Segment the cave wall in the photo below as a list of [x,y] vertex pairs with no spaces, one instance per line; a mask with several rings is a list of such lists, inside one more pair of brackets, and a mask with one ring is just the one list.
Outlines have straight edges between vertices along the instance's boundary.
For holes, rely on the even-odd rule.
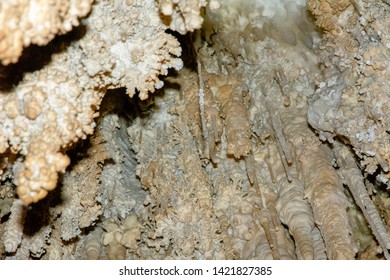
[[252,0],[240,1],[74,1],[57,0],[41,7],[38,1],[3,1],[0,11],[0,142],[0,254],[5,259],[374,259],[389,258],[390,241],[389,228],[389,129],[388,119],[390,35],[389,6],[385,1],[273,1]]

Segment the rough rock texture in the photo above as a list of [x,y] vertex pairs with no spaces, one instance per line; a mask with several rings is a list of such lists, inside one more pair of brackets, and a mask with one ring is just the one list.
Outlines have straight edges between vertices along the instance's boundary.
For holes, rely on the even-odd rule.
[[[319,51],[323,73],[319,81],[318,87],[310,102],[308,118],[311,125],[318,131],[321,138],[333,142],[334,137],[339,137],[346,144],[351,146],[366,174],[375,174],[377,181],[389,185],[390,143],[389,128],[390,72],[390,34],[386,31],[390,30],[389,6],[382,1],[371,1],[367,4],[360,1],[353,1],[353,4],[346,5],[334,15],[339,30],[337,34],[325,33]],[[320,21],[327,17],[327,13],[321,13],[321,9],[317,10],[316,1],[309,1],[309,7]]]
[[90,12],[93,0],[60,0],[56,1],[28,0],[5,0],[1,2],[0,13],[0,62],[4,65],[17,62],[24,48],[29,46],[30,44],[45,45],[50,41],[58,34],[63,34],[70,31],[75,26],[79,26],[79,18],[85,16]]
[[202,26],[203,20],[201,9],[206,6],[213,10],[218,9],[220,5],[219,0],[194,0],[190,1],[186,0],[157,0],[158,7],[161,14],[162,20],[170,29],[178,32],[184,34],[189,31],[193,31],[200,28]]
[[[225,1],[132,0],[122,1],[69,1],[50,1],[53,14],[44,25],[36,17],[22,17],[24,13],[42,1],[5,1],[0,10],[0,21],[21,23],[1,25],[0,56],[3,65],[0,72],[0,259],[336,259],[390,259],[389,166],[389,122],[388,113],[390,28],[389,7],[382,1],[310,1],[267,0]],[[17,51],[5,48],[14,33],[24,40]],[[84,16],[79,26],[68,34],[53,39],[54,35],[66,33]],[[42,41],[34,41],[29,35],[38,33]],[[42,5],[37,15],[44,14],[48,6]],[[46,47],[27,46],[31,44],[43,45],[51,41]],[[179,36],[202,27],[190,35]],[[180,70],[168,73],[169,68]]]
[[[80,40],[73,42],[62,51],[53,55],[48,65],[32,73],[27,73],[16,85],[8,85],[11,89],[1,91],[0,100],[0,153],[19,153],[25,157],[22,163],[14,172],[18,195],[26,203],[36,202],[46,196],[48,192],[56,187],[58,179],[58,172],[64,173],[71,160],[62,151],[87,135],[92,133],[95,126],[94,118],[99,115],[98,109],[101,101],[108,88],[126,87],[128,95],[133,96],[137,90],[141,99],[147,98],[148,92],[152,92],[164,84],[157,76],[167,74],[168,68],[173,67],[180,70],[182,63],[178,57],[181,51],[178,41],[171,35],[164,32],[165,29],[158,16],[157,9],[152,2],[128,3],[120,1],[96,1],[92,12],[84,24],[88,30]],[[150,17],[143,11],[154,12]],[[112,23],[110,14],[116,17]],[[9,82],[6,78],[2,83]]]

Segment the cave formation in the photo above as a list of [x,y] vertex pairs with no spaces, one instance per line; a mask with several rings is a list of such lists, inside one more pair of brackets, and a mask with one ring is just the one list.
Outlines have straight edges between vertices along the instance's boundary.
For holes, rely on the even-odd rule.
[[94,0],[19,1],[4,0],[0,7],[0,259],[370,259],[389,259],[390,241],[390,169],[390,3],[385,0],[277,0],[216,1],[184,0]]

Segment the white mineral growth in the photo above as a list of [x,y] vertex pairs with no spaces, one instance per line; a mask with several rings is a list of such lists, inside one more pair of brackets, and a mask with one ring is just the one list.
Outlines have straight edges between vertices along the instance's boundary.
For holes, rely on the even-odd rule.
[[[159,18],[157,9],[152,1],[146,1],[141,5],[123,5],[118,2],[110,2],[98,1],[85,23],[89,26],[87,34],[64,52],[52,56],[51,63],[32,73],[25,75],[23,79],[12,88],[13,94],[9,94],[6,90],[0,89],[0,101],[6,108],[0,112],[0,134],[1,140],[0,151],[4,153],[9,149],[14,153],[19,153],[25,156],[24,167],[19,173],[15,174],[18,194],[25,203],[37,202],[47,196],[48,192],[55,188],[59,177],[58,173],[64,173],[70,162],[69,158],[63,154],[63,149],[92,133],[96,125],[94,119],[98,114],[99,106],[108,88],[127,87],[128,94],[132,97],[137,89],[141,99],[146,99],[149,93],[162,85],[159,75],[166,75],[170,66],[179,70],[182,66],[182,61],[178,57],[181,53],[181,47],[174,37],[164,32],[165,29]],[[147,11],[152,15],[149,20],[144,22],[138,19],[139,15]],[[86,67],[91,60],[99,63],[99,70],[89,71],[90,67]],[[106,13],[115,13],[118,24],[108,24],[112,17],[106,17]],[[132,20],[125,19],[128,14],[134,14]],[[88,8],[80,2],[80,8]],[[58,5],[68,7],[60,1]],[[149,47],[143,48],[146,43]]]
[[23,49],[31,44],[45,45],[53,39],[58,34],[63,34],[70,31],[73,27],[79,25],[79,18],[86,16],[91,10],[93,0],[87,0],[73,1],[67,0],[45,1],[34,0],[28,1],[21,1],[3,0],[1,4],[0,17],[0,29],[2,32],[2,38],[0,42],[0,62],[4,65],[17,62],[22,53]]
[[[387,185],[390,181],[389,88],[389,7],[384,1],[312,0],[288,0],[203,1],[199,0],[57,1],[5,1],[0,12],[0,60],[3,65],[0,70],[0,241],[0,258],[23,259],[318,259],[390,258],[388,228],[390,217]],[[184,35],[202,26],[195,44],[190,35],[181,37],[167,28]],[[35,53],[39,51],[47,53],[41,60]],[[27,10],[37,17],[24,16]],[[35,44],[47,47],[27,47]],[[342,153],[347,146],[349,154]]]

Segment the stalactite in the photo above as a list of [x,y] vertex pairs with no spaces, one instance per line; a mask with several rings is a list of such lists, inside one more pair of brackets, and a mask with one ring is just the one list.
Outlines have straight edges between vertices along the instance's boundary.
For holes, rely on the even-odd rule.
[[[331,259],[354,259],[356,253],[349,234],[350,228],[346,211],[347,201],[343,191],[341,181],[331,164],[331,159],[324,147],[317,145],[313,147],[306,147],[301,157],[301,175],[306,186],[306,195],[313,209],[314,217],[315,221],[320,229],[325,242],[328,257]],[[337,231],[333,230],[337,227]]]
[[277,184],[280,185],[279,197],[277,207],[281,222],[287,225],[291,234],[295,241],[297,248],[303,259],[314,259],[314,253],[312,237],[312,231],[314,227],[314,218],[310,206],[304,199],[304,187],[298,178],[294,178],[291,183],[284,179],[278,181]]
[[11,210],[10,220],[5,227],[5,231],[3,235],[3,242],[6,252],[11,253],[16,252],[18,248],[22,241],[23,235],[23,230],[26,216],[27,212],[27,208],[22,201],[18,200],[14,200]]
[[[210,0],[80,1],[81,5],[66,4],[67,0],[56,0],[42,6],[36,0],[24,1],[3,0],[0,14],[0,55],[0,151],[0,258],[11,259],[375,259],[390,258],[390,240],[388,229],[390,218],[388,185],[390,181],[389,102],[389,7],[385,1],[285,0]],[[38,12],[28,19],[21,16],[30,8]],[[42,35],[36,28],[43,24]],[[53,8],[49,14],[42,9]]]
[[390,249],[390,235],[375,206],[368,194],[365,186],[363,177],[360,170],[353,159],[353,154],[349,151],[347,147],[339,147],[336,149],[338,157],[338,163],[340,167],[340,172],[346,185],[347,185],[351,192],[356,203],[362,211],[369,225],[381,248],[386,259],[390,260],[390,254],[388,250]]

